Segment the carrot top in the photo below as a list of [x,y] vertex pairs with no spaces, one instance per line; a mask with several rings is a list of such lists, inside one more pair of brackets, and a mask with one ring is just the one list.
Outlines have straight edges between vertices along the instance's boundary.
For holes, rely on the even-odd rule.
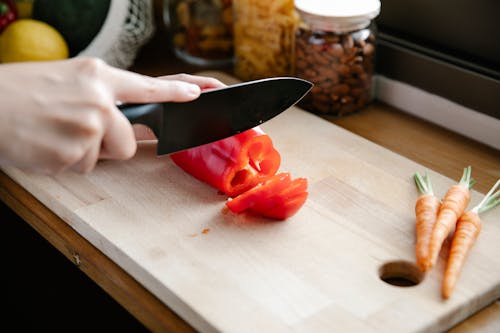
[[468,167],[464,168],[463,174],[459,184],[460,185],[468,189],[471,189],[472,187],[476,182],[472,177],[471,179],[471,166],[466,166]]
[[423,178],[417,171],[414,176],[414,179],[417,187],[419,191],[422,195],[425,194],[434,195],[432,186],[431,181],[426,171]]
[[[417,171],[414,176],[414,179],[418,189],[421,194],[427,194],[434,195],[432,185],[430,179],[426,171],[423,178]],[[464,168],[463,174],[458,184],[470,190],[477,181],[471,177],[471,166],[466,166],[468,167]]]
[[471,211],[475,212],[476,214],[480,214],[485,212],[495,207],[500,204],[500,190],[499,190],[494,193],[496,189],[500,184],[500,178],[480,202],[480,203],[471,209]]

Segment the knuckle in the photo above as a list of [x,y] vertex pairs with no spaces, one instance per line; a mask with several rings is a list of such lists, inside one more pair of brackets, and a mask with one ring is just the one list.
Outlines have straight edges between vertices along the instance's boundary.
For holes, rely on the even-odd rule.
[[79,70],[87,75],[94,77],[98,75],[101,70],[106,66],[106,64],[102,59],[91,57],[82,57],[78,59],[77,59]]
[[53,153],[53,158],[54,164],[53,168],[56,169],[62,170],[76,163],[82,158],[83,154],[83,150],[79,147],[74,147],[70,148],[66,148],[57,150]]
[[160,90],[160,88],[159,84],[156,80],[148,79],[143,81],[144,84],[143,93],[146,99],[151,99],[155,96],[157,95]]
[[76,84],[79,91],[80,101],[89,106],[100,109],[108,108],[115,103],[109,88],[102,78],[102,72],[106,65],[101,59],[95,58],[83,58],[78,60],[79,62]]
[[93,102],[96,108],[99,110],[106,112],[110,112],[114,104],[108,93],[102,89],[99,89],[99,87],[95,87],[94,91],[94,95]]
[[184,81],[188,81],[188,80],[193,77],[192,76],[186,73],[179,73],[175,75],[172,77],[178,80]]
[[86,90],[82,91],[82,95],[87,96],[86,100],[86,104],[93,110],[101,112],[105,114],[111,111],[111,110],[115,105],[113,100],[108,91],[104,89],[102,85],[98,84],[90,84],[82,89]]
[[82,135],[89,137],[94,137],[99,136],[102,134],[104,126],[102,119],[99,112],[90,111],[85,113],[82,120],[79,124]]

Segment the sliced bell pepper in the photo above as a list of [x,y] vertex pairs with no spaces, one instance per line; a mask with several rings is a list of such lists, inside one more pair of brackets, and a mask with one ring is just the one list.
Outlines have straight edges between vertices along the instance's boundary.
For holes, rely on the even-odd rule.
[[271,138],[258,127],[249,130],[218,141],[169,155],[174,162],[186,172],[198,179],[209,184],[229,196],[235,196],[252,188],[275,174],[280,166],[281,158],[279,152],[274,148]]
[[291,179],[290,173],[286,172],[276,174],[281,162],[280,154],[273,146],[271,138],[258,127],[241,133],[223,140],[169,155],[173,161],[187,173],[231,196],[226,203],[228,209],[236,213],[247,211],[266,217],[279,220],[283,220],[295,214],[304,204],[308,196],[307,187],[307,179],[303,178]]
[[232,211],[236,213],[247,211],[255,213],[259,215],[279,220],[283,220],[295,214],[302,206],[305,202],[308,196],[307,187],[307,179],[303,178],[299,178],[292,180],[289,172],[284,172],[275,175],[264,182],[258,185],[234,198],[227,199],[226,206]]

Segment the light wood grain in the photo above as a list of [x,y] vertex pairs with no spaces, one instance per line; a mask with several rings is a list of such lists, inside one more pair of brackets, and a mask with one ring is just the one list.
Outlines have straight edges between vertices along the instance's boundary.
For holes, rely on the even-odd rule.
[[[5,169],[5,172],[142,285],[200,331],[288,331],[292,330],[333,331],[339,323],[365,331],[386,330],[403,332],[445,330],[498,298],[500,277],[499,241],[498,210],[484,216],[484,230],[452,299],[446,303],[439,299],[439,286],[444,260],[416,287],[404,288],[387,285],[377,277],[380,266],[390,260],[413,260],[413,204],[417,194],[411,177],[414,172],[425,167],[306,112],[293,108],[262,126],[271,136],[283,157],[283,170],[291,171],[293,176],[307,176],[310,182],[310,198],[298,215],[283,223],[265,223],[261,220],[225,213],[222,209],[225,198],[212,189],[180,171],[168,158],[155,158],[153,142],[142,143],[136,157],[128,162],[101,162],[94,172],[86,176],[67,174],[54,178],[24,173],[15,169]],[[455,181],[430,170],[436,190],[443,190]],[[473,191],[473,203],[482,197]]]

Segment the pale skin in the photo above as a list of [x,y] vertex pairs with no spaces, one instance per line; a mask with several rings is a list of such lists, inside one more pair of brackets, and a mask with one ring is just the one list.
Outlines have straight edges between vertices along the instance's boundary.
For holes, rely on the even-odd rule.
[[118,101],[125,103],[146,103],[170,101],[179,102],[186,102],[197,98],[202,90],[224,86],[221,82],[213,78],[181,74],[154,78],[108,66],[103,61],[93,58],[75,58],[61,61],[4,64],[0,65],[0,165],[17,167],[24,170],[52,175],[68,170],[84,173],[91,172],[99,159],[110,159],[125,160],[134,156],[137,148],[137,140],[146,139],[154,139],[152,132],[144,127],[132,126],[116,106]]

